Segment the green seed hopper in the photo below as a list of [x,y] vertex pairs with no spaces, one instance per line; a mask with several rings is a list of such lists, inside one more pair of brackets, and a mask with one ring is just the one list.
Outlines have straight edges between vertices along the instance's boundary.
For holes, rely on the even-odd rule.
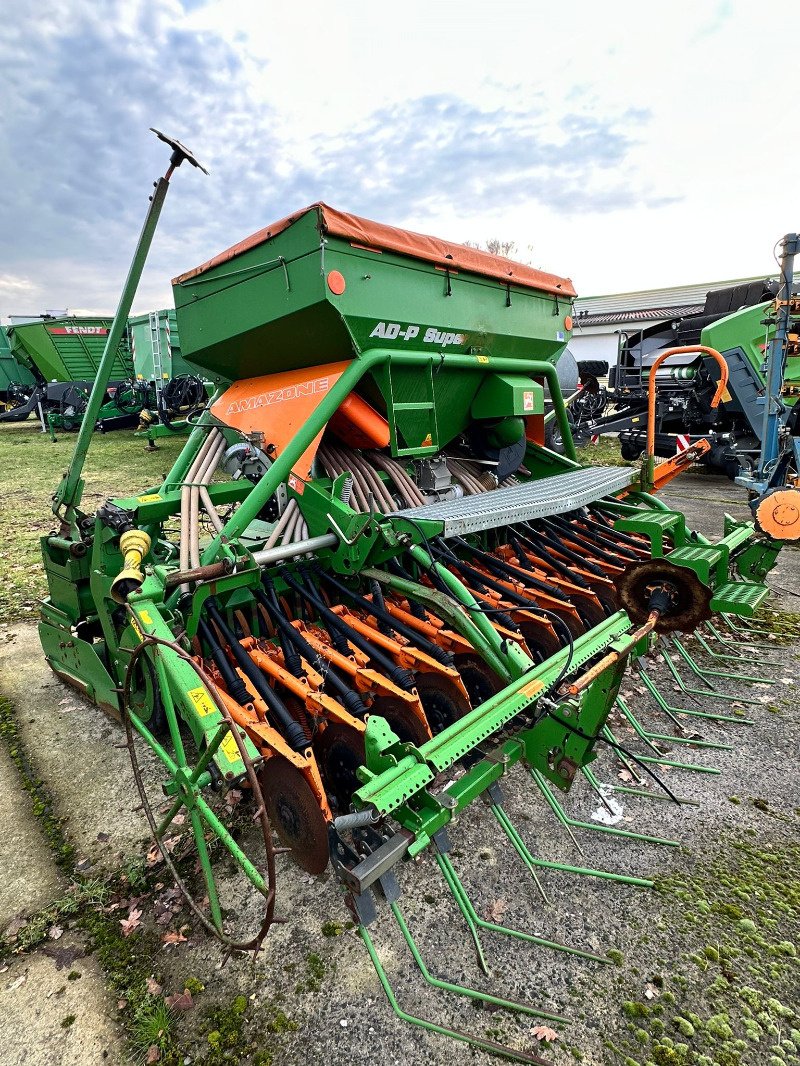
[[[602,747],[629,761],[633,792],[654,797],[639,772],[645,762],[620,744],[608,716],[615,705],[650,736],[619,690],[629,660],[663,707],[673,710],[642,657],[661,635],[667,667],[689,689],[672,657],[700,672],[679,632],[696,631],[706,640],[736,641],[736,615],[751,615],[768,591],[762,581],[780,549],[745,523],[726,522],[723,538],[713,544],[687,529],[684,516],[638,490],[635,469],[578,465],[554,365],[570,331],[570,281],[467,248],[364,220],[318,204],[278,222],[173,282],[183,355],[233,384],[218,390],[163,483],[83,513],[80,471],[90,436],[81,429],[75,460],[53,498],[60,531],[41,541],[50,592],[42,607],[40,637],[52,670],[123,721],[143,811],[197,921],[230,947],[258,947],[275,918],[279,864],[272,831],[305,870],[319,875],[331,864],[392,1007],[406,1021],[520,1061],[542,1063],[541,1056],[408,1013],[398,1003],[376,943],[381,920],[394,919],[425,981],[449,995],[465,996],[526,1017],[565,1020],[547,1009],[430,975],[400,908],[401,883],[413,857],[428,852],[485,971],[484,930],[601,966],[597,954],[483,919],[456,870],[451,843],[459,811],[484,798],[488,830],[510,846],[534,885],[538,867],[638,885],[645,879],[542,859],[510,818],[503,792],[522,788],[542,799],[569,833],[590,831],[667,846],[675,841],[570,818],[557,797],[576,785],[606,793],[591,765]],[[156,188],[103,362],[108,375],[113,336],[122,329],[174,166],[193,156],[171,140],[172,165]],[[236,869],[263,897],[263,919],[249,933],[229,927]],[[545,382],[565,441],[565,457],[543,447]],[[223,797],[240,787],[252,816],[231,833]],[[740,721],[721,712],[696,712],[715,720]]]

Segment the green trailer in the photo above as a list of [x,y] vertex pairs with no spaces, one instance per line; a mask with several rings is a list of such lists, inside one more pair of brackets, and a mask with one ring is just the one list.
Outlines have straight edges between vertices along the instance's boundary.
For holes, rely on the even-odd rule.
[[[14,324],[7,330],[12,351],[20,363],[29,368],[40,382],[94,381],[102,357],[111,321],[108,317],[64,316]],[[111,380],[125,380],[132,377],[133,367],[131,356],[127,343],[123,341],[118,348],[112,365]]]
[[16,406],[21,396],[30,394],[36,383],[36,378],[28,367],[20,363],[11,350],[6,327],[0,325],[0,404],[12,407]]
[[203,408],[214,387],[214,382],[204,380],[198,367],[187,361],[182,355],[175,311],[171,308],[128,318],[128,331],[136,381],[136,387],[142,397],[142,406],[137,434],[146,436],[151,449],[158,438],[188,431],[190,427],[189,419]]

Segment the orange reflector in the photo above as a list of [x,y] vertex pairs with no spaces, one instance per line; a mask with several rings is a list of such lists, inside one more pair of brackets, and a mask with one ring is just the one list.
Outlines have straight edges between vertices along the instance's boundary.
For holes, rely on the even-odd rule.
[[571,331],[573,327],[573,321],[572,316],[568,315],[564,319],[564,326],[567,331]]
[[336,295],[340,295],[345,291],[346,285],[345,279],[341,273],[336,270],[331,270],[327,276],[327,283],[331,292]]

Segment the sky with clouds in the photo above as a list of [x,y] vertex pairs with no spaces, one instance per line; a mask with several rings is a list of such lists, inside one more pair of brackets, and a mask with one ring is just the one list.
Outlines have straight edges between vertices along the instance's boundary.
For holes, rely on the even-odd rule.
[[0,317],[57,308],[111,310],[115,306],[144,213],[151,183],[165,168],[169,151],[147,131],[153,125],[190,145],[211,175],[184,167],[176,174],[134,309],[142,311],[171,304],[170,278],[293,210],[320,199],[340,209],[457,241],[515,240],[525,260],[572,278],[583,295],[770,273],[774,241],[800,224],[797,192],[800,148],[796,127],[798,1],[672,0],[668,3],[573,0],[568,6],[534,0],[339,0],[280,0],[60,0],[42,4],[5,0],[0,58]]

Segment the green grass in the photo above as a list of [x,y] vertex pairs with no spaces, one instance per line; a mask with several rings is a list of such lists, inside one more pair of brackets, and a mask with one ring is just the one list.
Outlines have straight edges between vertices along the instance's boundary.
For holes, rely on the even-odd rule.
[[[56,443],[40,431],[38,423],[31,419],[25,423],[0,426],[0,468],[3,472],[3,499],[0,508],[0,536],[4,549],[0,557],[0,618],[7,622],[36,618],[37,600],[46,595],[46,582],[40,555],[39,538],[55,529],[55,520],[51,510],[51,497],[68,465],[77,435],[62,433]],[[183,436],[160,441],[158,451],[147,452],[145,438],[135,438],[131,429],[103,435],[95,433],[84,472],[86,484],[82,507],[92,513],[108,496],[123,496],[142,491],[161,482],[186,440]]]
[[[36,619],[38,600],[47,595],[46,582],[38,538],[55,530],[55,520],[51,510],[51,497],[67,467],[74,448],[76,433],[61,433],[56,443],[40,431],[38,422],[32,419],[20,424],[0,425],[0,467],[3,471],[3,498],[0,510],[0,537],[5,549],[0,558],[0,618],[7,622]],[[135,438],[132,429],[105,434],[94,434],[83,475],[86,482],[82,506],[90,514],[109,496],[124,496],[142,492],[160,483],[185,442],[185,436],[161,440],[157,451],[147,452],[145,438]],[[617,439],[601,438],[597,445],[588,445],[578,451],[580,462],[597,465],[628,465],[621,461]]]

